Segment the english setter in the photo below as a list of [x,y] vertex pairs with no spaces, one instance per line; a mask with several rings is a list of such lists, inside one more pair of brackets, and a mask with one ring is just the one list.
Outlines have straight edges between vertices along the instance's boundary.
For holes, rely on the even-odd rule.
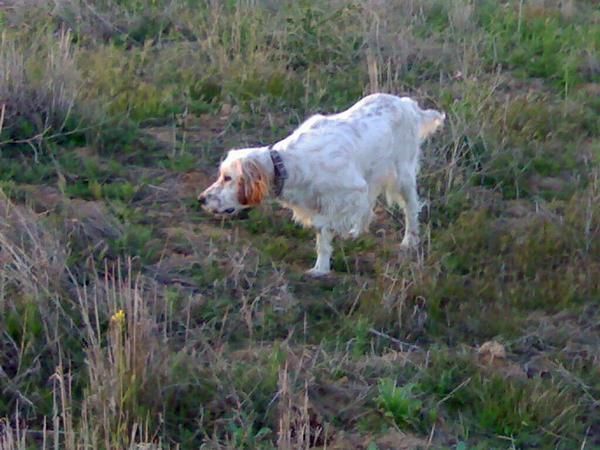
[[284,206],[292,209],[295,222],[316,229],[316,264],[307,272],[315,277],[330,272],[333,236],[355,237],[368,229],[376,199],[384,192],[388,204],[398,203],[404,210],[406,223],[402,247],[415,247],[419,241],[418,213],[420,208],[416,180],[419,168],[420,143],[444,124],[445,114],[431,109],[423,110],[410,98],[379,93],[367,96],[345,111],[331,115],[314,115],[301,124],[290,136],[270,146],[231,150],[221,164],[218,179],[198,196],[198,200],[204,209],[216,215],[231,216],[243,209],[259,204],[270,194]]

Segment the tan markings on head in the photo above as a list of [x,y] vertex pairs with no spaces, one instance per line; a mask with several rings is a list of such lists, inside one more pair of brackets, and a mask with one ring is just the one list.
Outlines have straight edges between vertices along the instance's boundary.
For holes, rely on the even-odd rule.
[[238,201],[243,205],[256,205],[262,202],[268,191],[268,180],[263,168],[253,161],[248,159],[245,159],[237,162],[240,171],[240,175],[238,183]]

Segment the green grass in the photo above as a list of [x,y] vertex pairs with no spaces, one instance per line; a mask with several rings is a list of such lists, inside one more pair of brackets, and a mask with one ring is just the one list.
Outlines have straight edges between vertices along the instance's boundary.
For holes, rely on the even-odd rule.
[[417,398],[414,392],[415,384],[409,384],[402,386],[397,386],[395,381],[388,379],[384,379],[379,382],[378,388],[379,392],[377,399],[380,408],[384,411],[384,415],[393,419],[394,423],[401,428],[407,427],[415,427],[418,422],[422,406],[422,402]]
[[[594,2],[443,1],[381,2],[311,0],[275,2],[102,1],[91,10],[80,2],[65,0],[56,8],[43,4],[0,8],[0,68],[0,335],[0,448],[39,448],[43,427],[48,448],[128,448],[153,442],[160,448],[272,449],[313,448],[395,448],[405,445],[438,448],[596,448],[599,444],[597,324],[600,319],[600,210],[598,93],[599,11]],[[415,256],[399,252],[403,214],[379,208],[370,232],[354,240],[336,240],[331,277],[311,281],[302,275],[314,262],[314,233],[293,223],[289,212],[276,205],[263,205],[237,221],[220,221],[201,212],[194,197],[210,181],[225,150],[283,139],[307,114],[340,111],[373,90],[408,95],[449,115],[444,130],[424,146],[419,191],[426,204],[421,214],[422,246]],[[489,339],[502,343],[506,355],[490,361],[477,351]]]

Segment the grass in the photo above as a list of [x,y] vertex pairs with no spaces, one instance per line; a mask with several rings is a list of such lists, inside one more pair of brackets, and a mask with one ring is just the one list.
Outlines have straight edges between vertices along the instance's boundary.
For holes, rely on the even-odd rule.
[[[595,448],[600,445],[597,323],[600,319],[600,169],[599,87],[600,11],[593,1],[428,1],[400,2],[303,0],[298,2],[240,1],[190,3],[183,0],[78,2],[67,0],[54,3],[14,1],[0,7],[0,448],[13,449],[46,448],[218,448],[245,449],[354,448]],[[425,204],[421,216],[424,243],[415,256],[401,256],[397,249],[403,229],[402,215],[378,205],[370,233],[355,240],[337,241],[332,265],[337,273],[325,281],[306,280],[301,273],[314,261],[314,235],[291,223],[289,212],[271,204],[252,210],[245,219],[225,222],[200,213],[194,198],[211,180],[218,162],[228,148],[271,142],[285,136],[310,113],[339,111],[374,90],[409,95],[448,114],[445,130],[424,146],[419,189]]]

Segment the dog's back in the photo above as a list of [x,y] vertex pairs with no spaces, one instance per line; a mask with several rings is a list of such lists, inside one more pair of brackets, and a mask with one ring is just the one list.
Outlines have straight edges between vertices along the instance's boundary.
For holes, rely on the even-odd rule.
[[307,173],[315,173],[322,167],[336,168],[342,165],[357,172],[371,184],[384,184],[384,178],[395,178],[404,170],[418,171],[420,145],[423,139],[430,135],[443,123],[445,115],[434,110],[423,110],[411,98],[379,93],[370,95],[362,99],[348,109],[339,113],[328,115],[317,114],[310,117],[282,142],[281,147],[290,152],[304,155]]
[[[423,110],[418,106],[417,102],[410,98],[378,93],[365,97],[348,109],[339,113],[329,115],[315,114],[302,123],[288,139],[302,141],[310,140],[303,137],[311,137],[310,142],[329,145],[340,143],[350,149],[355,148],[358,152],[363,151],[370,154],[373,147],[387,147],[390,151],[406,143],[410,147],[418,146],[421,141],[436,131],[443,123],[446,115],[432,109]],[[312,138],[319,136],[317,140]]]
[[421,139],[425,139],[439,128],[445,120],[445,114],[432,109],[422,110],[416,101],[408,97],[400,97],[390,94],[376,93],[363,98],[350,108],[335,116],[359,126],[366,121],[372,123],[382,121],[393,125],[395,130],[401,129],[405,134],[408,129],[415,129],[417,136]]

